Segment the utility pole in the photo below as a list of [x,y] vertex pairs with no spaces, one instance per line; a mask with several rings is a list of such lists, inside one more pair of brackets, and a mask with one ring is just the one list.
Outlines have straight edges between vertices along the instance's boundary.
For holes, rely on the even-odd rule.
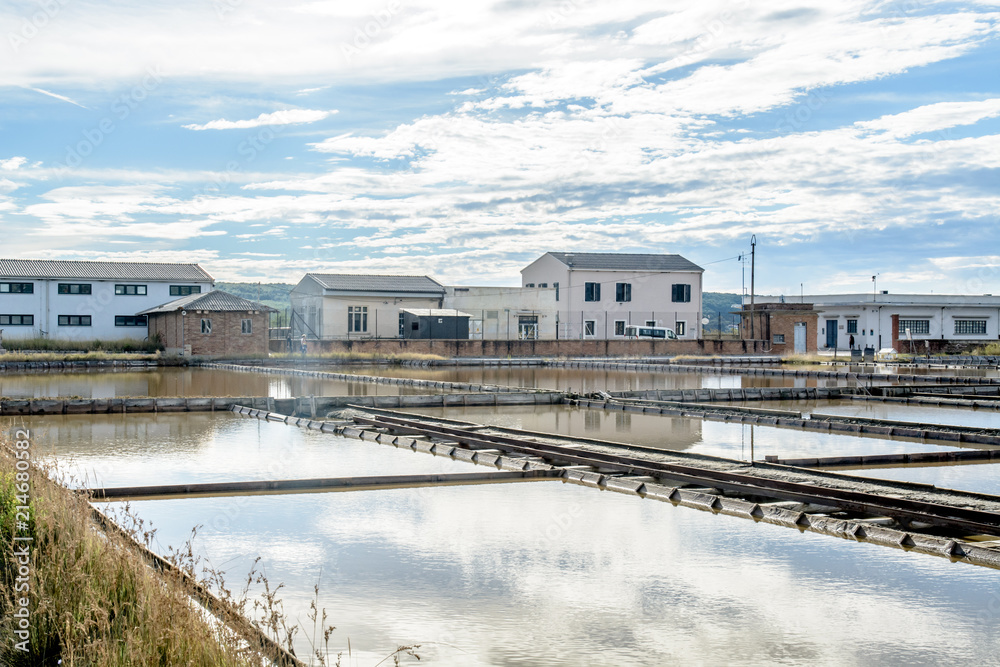
[[751,280],[750,303],[751,340],[755,340],[755,328],[754,315],[755,295],[754,291],[755,273],[755,250],[756,240],[755,235],[752,235],[751,240]]
[[877,277],[881,274],[877,274],[872,276],[873,286],[873,303],[877,301]]

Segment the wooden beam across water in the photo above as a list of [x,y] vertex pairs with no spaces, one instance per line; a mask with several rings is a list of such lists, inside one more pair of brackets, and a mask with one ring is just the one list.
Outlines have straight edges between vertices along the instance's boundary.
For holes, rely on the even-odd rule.
[[100,488],[86,491],[93,501],[143,500],[175,498],[210,497],[245,495],[266,495],[347,491],[379,490],[383,489],[503,483],[559,479],[562,473],[558,470],[528,470],[467,473],[420,474],[400,475],[324,478],[196,483],[185,484]]

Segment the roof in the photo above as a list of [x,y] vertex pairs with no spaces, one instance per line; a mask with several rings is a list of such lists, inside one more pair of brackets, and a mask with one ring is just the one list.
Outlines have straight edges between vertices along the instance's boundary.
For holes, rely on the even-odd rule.
[[426,276],[374,275],[308,273],[306,275],[314,280],[325,289],[342,291],[363,292],[407,292],[444,294],[446,288],[434,280]]
[[13,278],[50,278],[112,280],[173,280],[191,282],[214,282],[214,278],[197,264],[148,263],[144,262],[111,262],[11,259],[0,259],[0,277]]
[[472,318],[470,314],[459,311],[455,309],[437,309],[415,308],[401,308],[400,311],[408,313],[418,317],[463,317]]
[[548,254],[572,269],[585,270],[650,271],[654,272],[677,271],[705,271],[701,267],[679,255],[655,254],[593,253],[579,253],[549,252]]
[[254,311],[269,311],[274,309],[260,303],[242,298],[220,290],[213,290],[204,294],[194,294],[185,296],[139,313],[141,315],[157,314],[173,312],[184,309],[210,311],[216,312],[225,311],[237,311],[241,312]]

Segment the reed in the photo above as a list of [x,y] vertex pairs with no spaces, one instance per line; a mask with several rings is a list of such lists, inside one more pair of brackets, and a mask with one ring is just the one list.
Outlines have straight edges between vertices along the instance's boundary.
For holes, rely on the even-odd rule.
[[[182,548],[170,548],[164,558],[173,568],[161,572],[150,567],[137,552],[137,544],[149,548],[156,532],[126,506],[111,515],[121,530],[100,531],[87,497],[60,484],[57,470],[47,464],[31,463],[27,529],[18,526],[18,506],[24,502],[16,469],[16,451],[10,438],[0,433],[0,638],[0,666],[13,667],[60,665],[68,667],[127,667],[139,665],[255,666],[269,664],[232,628],[250,625],[290,651],[301,628],[289,621],[278,594],[284,585],[273,586],[254,564],[238,592],[229,590],[223,572],[204,566],[204,582],[194,579],[200,562],[192,547],[197,528]],[[319,587],[308,618],[313,622],[306,665],[340,666],[341,655],[331,655],[329,643],[335,628],[328,624],[327,610],[319,608]],[[196,602],[198,588],[211,590],[222,604],[240,619],[227,625],[217,621]],[[20,564],[15,554],[15,536],[32,538],[27,593],[17,591]],[[18,629],[18,599],[27,595],[30,601],[28,651],[18,650],[13,630]],[[400,657],[418,657],[415,646],[399,646],[386,657],[398,665]],[[258,597],[251,597],[250,590],[262,590]]]

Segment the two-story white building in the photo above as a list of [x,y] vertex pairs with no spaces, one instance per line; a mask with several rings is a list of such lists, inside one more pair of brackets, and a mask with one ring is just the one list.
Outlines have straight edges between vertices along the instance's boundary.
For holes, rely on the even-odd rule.
[[577,339],[582,338],[612,339],[625,337],[625,327],[631,324],[671,328],[682,339],[696,339],[701,337],[703,269],[679,255],[649,254],[548,252],[521,270],[523,288],[554,288],[558,319],[557,330],[559,338]]
[[63,340],[92,340],[143,339],[147,337],[147,318],[140,312],[186,295],[210,291],[214,284],[214,278],[197,264],[183,264],[12,259],[0,259],[0,329],[6,339],[44,337]]
[[556,338],[557,311],[554,288],[529,288],[481,286],[446,287],[445,306],[470,314],[470,338],[488,340],[552,340]]

